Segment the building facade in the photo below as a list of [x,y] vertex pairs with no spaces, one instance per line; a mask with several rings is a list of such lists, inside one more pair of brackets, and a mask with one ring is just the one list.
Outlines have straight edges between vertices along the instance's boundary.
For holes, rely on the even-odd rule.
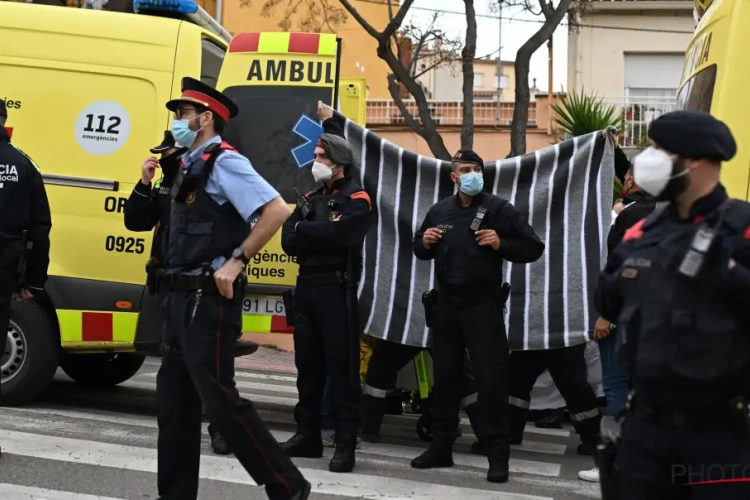
[[687,0],[589,0],[578,3],[580,29],[568,36],[568,89],[580,92],[595,93],[607,102],[623,110],[626,144],[636,148],[642,144],[648,123],[659,115],[674,108],[686,51],[694,32],[695,24],[693,14],[694,2]]

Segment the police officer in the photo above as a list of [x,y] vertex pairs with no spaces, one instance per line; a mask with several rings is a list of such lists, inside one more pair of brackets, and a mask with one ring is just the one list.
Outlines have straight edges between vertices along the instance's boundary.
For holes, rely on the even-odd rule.
[[[750,391],[750,337],[747,330],[750,284],[750,204],[740,200],[730,200],[720,181],[721,164],[736,155],[736,145],[728,126],[706,113],[695,111],[677,111],[663,115],[651,123],[648,133],[652,145],[634,159],[634,182],[660,202],[653,213],[630,228],[601,273],[595,301],[601,317],[616,324],[624,368],[630,373],[633,389],[616,459],[623,500],[700,498],[731,499],[750,498],[750,483],[729,481],[748,478],[750,471],[750,419],[747,408]],[[696,484],[714,480],[725,480],[720,484]]]
[[296,257],[300,267],[294,303],[294,336],[299,402],[295,410],[297,433],[282,446],[293,457],[319,458],[323,456],[321,433],[321,400],[328,374],[334,407],[335,429],[335,451],[328,468],[333,472],[349,472],[354,468],[359,418],[359,327],[356,312],[356,286],[361,274],[363,241],[372,223],[370,198],[364,190],[355,183],[349,173],[354,160],[352,150],[335,121],[330,118],[323,122],[324,131],[314,150],[315,159],[312,169],[313,178],[324,186],[305,196],[309,206],[301,203],[282,228],[282,247],[286,253]]
[[433,326],[434,396],[433,440],[428,450],[410,463],[415,468],[449,467],[453,465],[452,447],[455,440],[456,414],[460,399],[464,352],[468,349],[477,382],[479,408],[490,467],[486,478],[491,482],[506,482],[508,477],[509,443],[508,414],[508,346],[504,324],[503,310],[505,297],[501,298],[504,259],[516,263],[529,263],[538,260],[544,252],[544,245],[515,208],[507,201],[483,191],[483,160],[472,150],[459,150],[453,158],[451,177],[458,187],[458,193],[439,202],[430,209],[414,238],[414,255],[421,260],[435,259],[435,270],[438,292],[431,322]]
[[[156,280],[156,273],[162,273],[166,268],[165,262],[170,209],[172,200],[170,193],[175,177],[180,168],[180,159],[188,148],[177,148],[173,137],[170,131],[165,131],[162,142],[149,152],[160,155],[159,159],[153,156],[147,158],[142,167],[142,178],[135,186],[124,208],[124,220],[127,230],[139,232],[152,231],[156,226],[151,259],[148,264],[149,281]],[[231,453],[227,442],[216,429],[214,424],[210,423],[208,427],[212,450],[218,455],[227,455]],[[162,175],[152,186],[152,181],[155,176],[157,167],[161,169]]]
[[[164,500],[193,500],[197,499],[201,433],[201,403],[205,406],[207,416],[227,439],[231,450],[256,483],[264,486],[269,499],[307,499],[312,487],[281,449],[250,402],[240,397],[234,382],[234,354],[236,338],[240,335],[245,265],[269,240],[289,216],[289,208],[280,196],[252,167],[249,161],[220,138],[227,121],[239,113],[237,106],[222,93],[195,79],[183,78],[182,96],[167,103],[167,108],[174,112],[171,130],[178,147],[189,147],[173,185],[165,284],[169,288],[163,306],[165,318],[165,343],[176,355],[163,355],[157,381],[159,437],[158,442],[158,478],[160,498]],[[250,224],[258,212],[260,216],[251,233]]]
[[[51,218],[49,205],[42,177],[36,164],[27,156],[11,144],[9,135],[5,127],[7,116],[6,102],[0,99],[0,319],[0,345],[5,346],[9,324],[11,302],[13,293],[18,291],[20,300],[30,299],[36,294],[43,291],[47,276],[49,261]],[[2,372],[5,367],[0,364],[0,381]]]

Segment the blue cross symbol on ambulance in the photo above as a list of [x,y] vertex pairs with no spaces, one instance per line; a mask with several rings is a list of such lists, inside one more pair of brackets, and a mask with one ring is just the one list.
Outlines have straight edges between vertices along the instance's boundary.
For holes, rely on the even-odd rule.
[[292,149],[291,152],[297,164],[298,168],[303,168],[314,161],[314,152],[318,138],[323,132],[322,122],[315,120],[304,114],[302,114],[292,131],[298,136],[305,140],[305,142]]

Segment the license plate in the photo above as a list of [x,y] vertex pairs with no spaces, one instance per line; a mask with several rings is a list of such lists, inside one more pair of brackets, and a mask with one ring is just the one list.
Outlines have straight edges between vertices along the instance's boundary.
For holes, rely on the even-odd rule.
[[285,310],[283,300],[280,298],[267,297],[269,298],[257,297],[246,297],[243,301],[243,314],[262,315],[285,316]]

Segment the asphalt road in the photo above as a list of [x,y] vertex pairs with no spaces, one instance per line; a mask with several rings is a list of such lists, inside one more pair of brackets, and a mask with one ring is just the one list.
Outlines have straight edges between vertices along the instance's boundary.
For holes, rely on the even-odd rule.
[[[156,454],[155,385],[156,361],[149,360],[136,377],[116,388],[100,389],[85,388],[71,382],[62,374],[36,404],[21,408],[0,408],[0,445],[4,452],[0,460],[0,498],[7,500],[156,500]],[[455,468],[424,471],[411,469],[408,462],[428,445],[416,436],[414,415],[387,416],[383,431],[383,442],[376,444],[363,443],[357,456],[357,466],[352,474],[333,474],[326,469],[333,450],[326,450],[326,459],[294,459],[312,485],[314,500],[362,498],[384,500],[438,499],[485,500],[574,500],[600,498],[598,485],[577,480],[577,471],[592,468],[592,458],[576,456],[577,437],[571,428],[549,430],[527,427],[524,444],[512,449],[510,483],[496,486],[485,481],[486,459],[468,453],[470,444],[475,440],[464,417],[464,436],[457,442],[454,455]],[[237,377],[239,391],[257,404],[262,416],[279,440],[286,440],[294,431],[292,412],[297,397],[293,376],[238,370]],[[212,455],[204,423],[200,498],[208,500],[265,499],[264,489],[257,486],[234,458]]]

